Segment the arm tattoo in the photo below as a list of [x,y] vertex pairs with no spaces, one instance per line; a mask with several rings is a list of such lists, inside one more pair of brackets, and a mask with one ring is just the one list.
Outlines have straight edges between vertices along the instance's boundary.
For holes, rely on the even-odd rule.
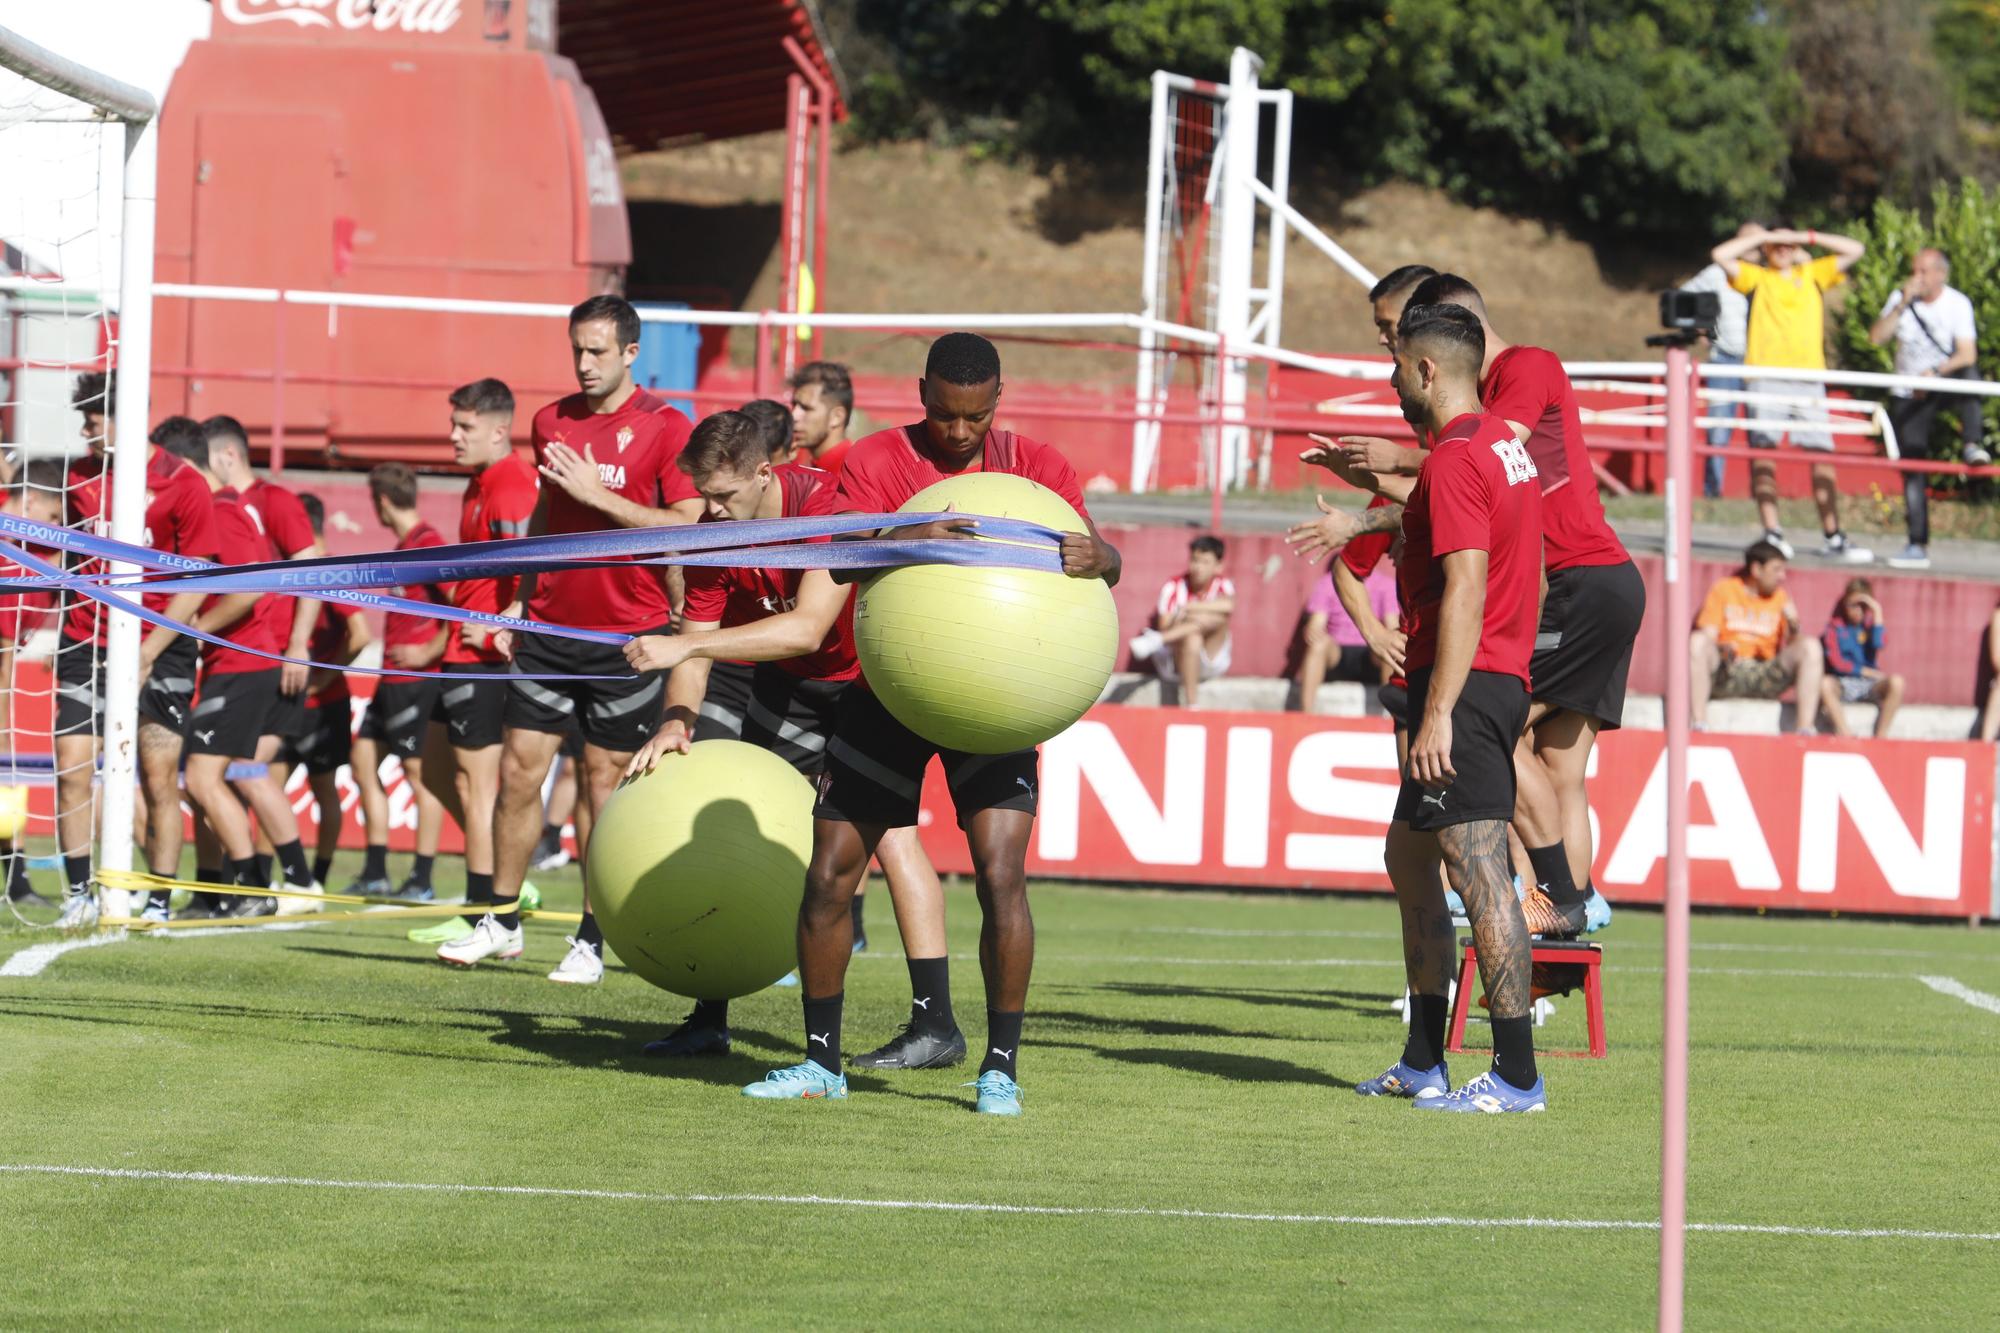
[[1357,522],[1357,535],[1399,531],[1401,526],[1406,506],[1398,501],[1388,504],[1365,509]]
[[1437,835],[1449,879],[1465,904],[1491,1014],[1499,1018],[1526,1017],[1531,1011],[1531,944],[1522,912],[1513,892],[1505,822],[1490,820],[1471,822],[1438,830]]

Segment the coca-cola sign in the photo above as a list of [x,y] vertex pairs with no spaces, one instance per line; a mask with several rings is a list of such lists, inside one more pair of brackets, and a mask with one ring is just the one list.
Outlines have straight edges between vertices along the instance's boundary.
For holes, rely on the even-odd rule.
[[461,0],[220,0],[219,10],[225,21],[242,26],[288,23],[302,29],[330,29],[336,27],[350,31],[400,32],[423,34],[443,34],[455,28],[461,17]]

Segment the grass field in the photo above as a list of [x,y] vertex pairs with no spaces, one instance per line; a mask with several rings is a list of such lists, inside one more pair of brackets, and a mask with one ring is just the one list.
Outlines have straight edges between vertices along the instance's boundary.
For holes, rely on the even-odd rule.
[[[732,1057],[666,1066],[635,1053],[685,1006],[615,967],[600,988],[572,990],[542,980],[564,948],[559,928],[532,926],[525,960],[460,974],[374,922],[122,941],[63,953],[32,976],[0,975],[0,1108],[11,1131],[0,1161],[0,1213],[9,1242],[0,1318],[8,1327],[441,1325],[1074,1326],[1389,1324],[1635,1328],[1652,1324],[1655,1279],[1661,946],[1658,916],[1626,910],[1606,935],[1611,1058],[1544,1061],[1552,1109],[1541,1117],[1441,1117],[1350,1093],[1400,1049],[1398,946],[1387,902],[1041,887],[1036,902],[1041,947],[1021,1067],[1027,1115],[1016,1123],[974,1117],[963,1070],[855,1077],[845,1103],[751,1103],[737,1086],[797,1057],[798,991],[774,989],[737,1003]],[[1692,1326],[1990,1326],[2000,1305],[2000,1015],[1923,984],[1924,975],[2000,994],[1994,936],[1953,927],[1713,917],[1696,920],[1690,1218],[1710,1228],[1689,1237],[1689,1315]],[[848,1048],[864,1049],[900,1021],[909,992],[884,898],[849,980]],[[952,892],[955,1003],[976,1045],[983,1020],[970,892]],[[1561,1002],[1542,1044],[1582,1044],[1581,998]],[[543,877],[553,907],[575,903],[576,878]],[[51,937],[23,930],[0,936],[9,957]]]

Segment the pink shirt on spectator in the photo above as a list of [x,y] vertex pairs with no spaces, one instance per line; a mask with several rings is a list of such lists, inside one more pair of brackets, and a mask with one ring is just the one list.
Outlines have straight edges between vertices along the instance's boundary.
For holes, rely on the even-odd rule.
[[[1339,647],[1363,647],[1365,643],[1358,629],[1338,599],[1330,565],[1321,575],[1308,598],[1305,608],[1307,614],[1321,613],[1327,616],[1326,630],[1331,641]],[[1364,582],[1372,611],[1384,624],[1395,625],[1399,616],[1395,577],[1388,564],[1379,563]]]

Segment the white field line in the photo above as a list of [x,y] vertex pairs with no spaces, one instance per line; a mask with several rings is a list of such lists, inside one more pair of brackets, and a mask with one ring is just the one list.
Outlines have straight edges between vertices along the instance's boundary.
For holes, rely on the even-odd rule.
[[[1927,959],[1954,961],[1978,961],[1961,952],[1885,947],[1857,947],[1696,941],[1692,947],[1694,952],[1724,952]],[[1103,927],[1105,931],[1124,934],[1149,934],[1223,938],[1323,938],[1399,940],[1399,932],[1304,929],[1297,930],[1179,926],[1155,926],[1151,927]],[[1610,945],[1619,952],[1661,952],[1664,946],[1656,941],[1618,939],[1614,936]]]
[[[61,955],[75,950],[131,941],[136,935],[121,929],[72,939],[29,946],[9,956],[0,966],[0,977],[33,977],[39,975]],[[161,932],[175,939],[227,936],[306,929],[314,925],[331,923],[301,921],[246,927],[220,927]]]
[[[977,1201],[876,1199],[813,1195],[669,1193],[509,1185],[329,1179],[226,1173],[32,1164],[0,1164],[0,1174],[160,1183],[450,1195],[556,1198],[669,1205],[756,1205],[1018,1216],[1091,1217],[1388,1228],[1524,1229],[1658,1232],[1661,1223],[1648,1219],[1588,1219],[1531,1217],[1380,1216],[1321,1213],[1276,1213],[1170,1208],[1035,1205]],[[1687,1225],[1695,1233],[1835,1239],[1903,1239],[1942,1242],[2000,1242],[2000,1233],[1880,1227],[1837,1227],[1698,1222]]]
[[[1401,959],[1324,957],[1310,958],[1235,958],[1127,955],[1073,955],[1037,954],[1038,964],[1151,965],[1182,967],[1298,968],[1341,967],[1401,969],[1405,966]],[[1913,973],[1802,969],[1774,969],[1723,967],[1691,967],[1690,974],[1711,976],[1904,981],[1911,979]],[[1622,974],[1662,975],[1665,969],[1659,966],[1635,966],[1619,963],[1615,969]],[[901,954],[857,954],[857,959],[873,958],[885,961],[901,961]],[[952,953],[953,960],[977,961],[977,953]]]
[[1925,985],[1939,993],[1962,1001],[1977,1008],[2000,1015],[2000,997],[1968,987],[1950,977],[1924,975],[1916,978]]

